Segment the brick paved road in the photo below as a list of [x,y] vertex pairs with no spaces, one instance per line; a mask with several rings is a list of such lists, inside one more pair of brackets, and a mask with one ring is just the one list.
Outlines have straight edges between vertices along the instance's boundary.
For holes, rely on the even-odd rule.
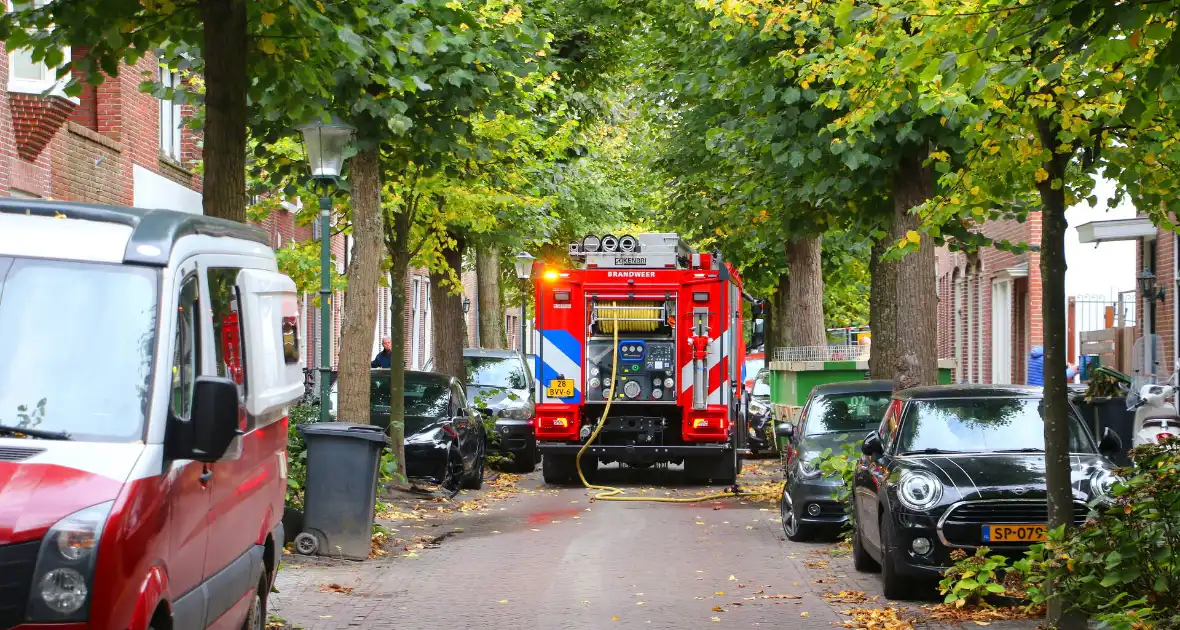
[[[539,490],[535,474],[518,484],[534,492],[493,506],[488,514],[458,517],[431,529],[438,533],[462,529],[434,548],[356,564],[287,556],[271,601],[271,612],[293,626],[313,630],[334,628],[479,628],[496,629],[701,628],[734,627],[829,628],[848,619],[839,612],[853,607],[880,606],[879,602],[856,605],[829,603],[823,593],[855,589],[873,597],[880,596],[879,577],[855,573],[848,558],[829,555],[830,544],[798,544],[784,540],[775,505],[731,500],[696,505],[590,502],[584,489]],[[675,484],[680,471],[603,470],[604,483],[636,486],[635,481],[650,483],[652,472]],[[994,628],[1033,628],[1032,622],[990,625]],[[351,593],[323,592],[324,585],[335,583]],[[662,488],[646,492],[657,497],[666,491]]]

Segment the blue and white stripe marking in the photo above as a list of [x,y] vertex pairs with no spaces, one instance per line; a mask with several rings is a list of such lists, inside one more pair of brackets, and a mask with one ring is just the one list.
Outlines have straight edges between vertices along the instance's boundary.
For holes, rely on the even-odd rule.
[[[539,375],[540,385],[537,392],[537,402],[546,403],[557,403],[578,404],[582,402],[582,369],[583,359],[582,346],[567,330],[555,329],[534,333],[534,341],[540,341],[539,350],[535,358],[535,374]],[[574,396],[563,398],[548,397],[547,392],[551,381],[559,378],[572,380],[574,384]]]

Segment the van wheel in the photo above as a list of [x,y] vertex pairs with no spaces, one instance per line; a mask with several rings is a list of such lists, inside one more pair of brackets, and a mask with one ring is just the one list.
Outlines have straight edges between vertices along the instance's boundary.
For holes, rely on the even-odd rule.
[[266,611],[267,576],[265,563],[261,568],[261,575],[257,584],[247,616],[242,626],[243,630],[264,630],[267,616]]

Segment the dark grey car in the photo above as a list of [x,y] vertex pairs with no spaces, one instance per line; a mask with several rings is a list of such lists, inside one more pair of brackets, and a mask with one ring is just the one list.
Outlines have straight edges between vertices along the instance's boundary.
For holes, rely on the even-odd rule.
[[806,401],[799,420],[795,425],[780,425],[779,432],[788,438],[783,455],[786,479],[780,499],[780,511],[785,535],[792,541],[811,540],[820,530],[835,535],[848,519],[846,505],[836,500],[835,495],[843,483],[842,479],[826,477],[818,469],[818,462],[827,450],[836,455],[845,444],[858,444],[865,434],[878,426],[890,401],[892,390],[891,380],[836,383],[817,386]]
[[534,431],[535,412],[533,400],[533,378],[523,357],[518,351],[469,348],[464,351],[468,399],[486,417],[494,418],[495,427],[492,431],[496,437],[489,446],[512,456],[517,472],[533,472],[539,458]]

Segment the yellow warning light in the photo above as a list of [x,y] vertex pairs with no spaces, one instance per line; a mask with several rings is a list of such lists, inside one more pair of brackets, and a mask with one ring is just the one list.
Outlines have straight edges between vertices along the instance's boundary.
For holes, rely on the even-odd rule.
[[548,270],[543,273],[544,279],[550,281],[556,280],[558,277],[558,272],[554,270]]

